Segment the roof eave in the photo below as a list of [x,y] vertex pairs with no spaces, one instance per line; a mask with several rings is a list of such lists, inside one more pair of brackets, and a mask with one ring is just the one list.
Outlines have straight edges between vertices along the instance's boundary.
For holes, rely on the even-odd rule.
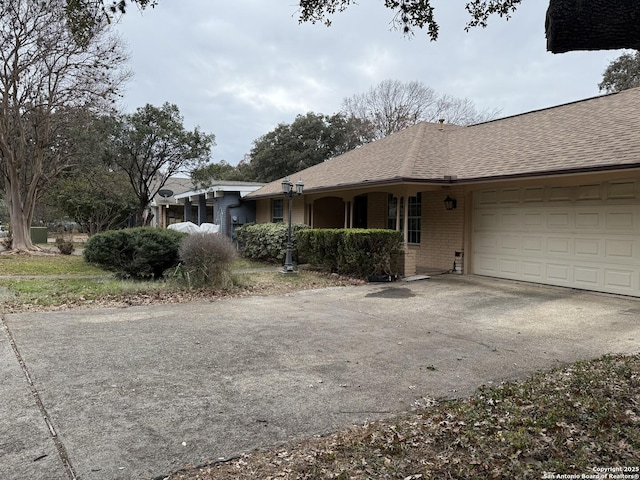
[[[640,162],[631,164],[619,165],[605,165],[567,169],[561,169],[533,172],[482,177],[456,178],[455,176],[439,178],[425,178],[399,177],[383,180],[339,184],[339,185],[305,188],[304,194],[315,194],[328,192],[343,191],[365,188],[403,184],[444,185],[482,183],[496,181],[519,180],[556,176],[560,176],[621,171],[640,169]],[[282,196],[282,192],[260,194],[259,190],[249,194],[245,198],[253,200]]]
[[453,183],[463,184],[466,183],[474,183],[511,180],[520,180],[530,178],[552,177],[583,174],[613,172],[640,169],[640,162],[636,163],[620,165],[605,165],[586,167],[581,167],[570,169],[561,169],[532,172],[494,176],[480,177],[473,177],[457,179]]

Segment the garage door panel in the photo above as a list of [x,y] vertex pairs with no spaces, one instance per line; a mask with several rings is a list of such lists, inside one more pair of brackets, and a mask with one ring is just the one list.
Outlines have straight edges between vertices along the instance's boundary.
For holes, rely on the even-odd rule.
[[571,249],[572,239],[569,237],[550,237],[547,241],[547,253],[551,255],[560,255],[565,256],[572,255],[572,247]]
[[546,271],[547,273],[546,278],[550,280],[559,281],[563,283],[563,284],[571,281],[571,265],[567,264],[548,263],[546,267]]
[[508,254],[512,254],[520,252],[523,239],[519,236],[504,236],[500,238],[501,246],[501,253]]
[[600,184],[593,184],[589,185],[582,185],[578,186],[577,199],[582,201],[589,200],[600,200],[602,197],[602,189]]
[[499,236],[490,234],[481,234],[476,237],[476,241],[478,245],[479,250],[486,254],[489,253],[494,254],[498,252],[499,246]]
[[554,211],[547,214],[547,226],[552,229],[556,229],[560,228],[567,229],[571,227],[571,216],[569,212],[563,211]]
[[518,276],[520,272],[520,261],[516,259],[501,258],[498,264],[499,269],[499,273],[505,275],[514,276]]
[[487,256],[483,255],[478,255],[475,259],[476,269],[477,273],[486,275],[495,276],[498,272],[498,261],[496,257]]
[[524,202],[540,202],[544,201],[545,191],[544,193],[544,188],[540,187],[528,187],[523,189],[523,195],[522,197]]
[[587,238],[576,238],[574,243],[575,247],[575,253],[576,257],[581,257],[592,260],[604,257],[602,245],[603,241],[599,239]]
[[501,227],[506,228],[513,228],[511,227],[517,228],[520,226],[521,220],[521,215],[515,210],[513,211],[504,213],[500,215],[499,221]]
[[634,180],[630,181],[620,181],[610,182],[609,188],[608,199],[638,199],[638,187],[637,189],[638,182]]
[[635,226],[634,223],[634,216],[632,212],[608,212],[606,218],[606,226],[610,229],[614,229],[633,230]]
[[553,202],[564,201],[569,201],[573,198],[575,187],[551,187],[549,193],[549,201]]
[[596,289],[602,286],[602,280],[601,282],[602,273],[600,268],[584,266],[574,267],[574,281],[583,288]]
[[633,281],[635,272],[631,270],[615,269],[605,269],[604,274],[604,281],[605,287],[622,288],[632,290],[634,285]]
[[543,253],[544,245],[544,239],[541,237],[535,237],[525,236],[522,240],[522,252],[528,255],[537,255]]
[[620,259],[631,261],[636,257],[634,254],[636,240],[630,239],[625,240],[617,239],[607,239],[605,242],[605,255],[607,259],[611,259],[613,257]]
[[483,212],[478,215],[476,219],[477,225],[477,230],[481,231],[486,230],[494,230],[499,228],[499,217],[497,213],[493,213]]
[[640,181],[634,180],[614,183],[590,184],[573,187],[531,187],[516,189],[508,188],[486,192],[484,204],[477,203],[474,194],[472,270],[477,274],[630,295],[640,296]]
[[527,260],[522,260],[522,273],[523,277],[529,281],[536,282],[543,282],[544,278],[544,265],[542,262]]
[[499,194],[499,199],[500,203],[519,203],[520,199],[520,188],[507,188],[501,190]]
[[605,228],[604,215],[600,212],[593,211],[592,209],[581,209],[576,211],[575,218],[575,225],[577,229],[589,231],[600,231]]

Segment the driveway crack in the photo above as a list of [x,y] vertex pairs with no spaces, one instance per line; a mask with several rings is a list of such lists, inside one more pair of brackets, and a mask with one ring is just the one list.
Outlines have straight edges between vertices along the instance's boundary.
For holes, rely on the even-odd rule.
[[77,480],[76,474],[68,456],[65,446],[58,436],[50,416],[32,379],[26,364],[19,350],[12,333],[9,328],[4,314],[0,314],[0,321],[23,374],[29,386],[30,391],[47,427],[50,437],[54,444],[67,475],[70,480]]

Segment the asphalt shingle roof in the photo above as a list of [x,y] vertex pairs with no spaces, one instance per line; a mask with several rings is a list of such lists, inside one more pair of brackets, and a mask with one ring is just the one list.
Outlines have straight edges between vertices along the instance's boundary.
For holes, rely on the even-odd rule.
[[[306,192],[358,187],[377,184],[415,181],[436,183],[446,181],[445,176],[453,176],[459,182],[497,178],[541,175],[547,173],[570,173],[575,171],[640,167],[640,87],[617,93],[606,95],[466,127],[443,124],[421,123],[294,174],[290,178],[295,182],[299,178],[303,180]],[[266,185],[248,197],[272,196],[280,193],[281,179]]]

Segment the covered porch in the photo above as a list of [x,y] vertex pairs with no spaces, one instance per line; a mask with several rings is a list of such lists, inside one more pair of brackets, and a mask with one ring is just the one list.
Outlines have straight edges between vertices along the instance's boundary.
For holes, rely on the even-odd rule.
[[[403,275],[430,274],[456,270],[461,273],[464,269],[465,215],[465,189],[459,186],[416,184],[399,184],[340,191],[314,192],[293,198],[293,222],[306,224],[313,228],[356,228],[391,229],[403,232],[404,242],[401,270]],[[288,210],[287,198],[258,199],[258,222],[274,222],[283,220],[280,212]]]

